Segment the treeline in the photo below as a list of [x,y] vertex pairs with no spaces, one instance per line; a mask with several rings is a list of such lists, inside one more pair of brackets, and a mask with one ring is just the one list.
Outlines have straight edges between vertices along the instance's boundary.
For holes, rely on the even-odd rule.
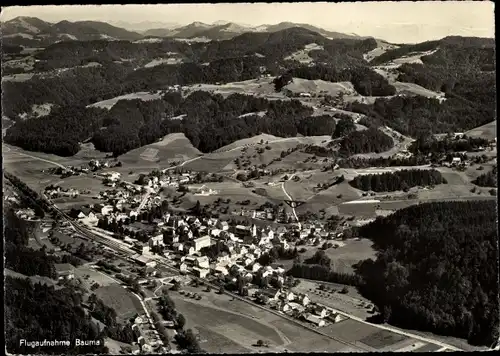
[[381,320],[401,327],[433,332],[467,339],[470,343],[490,346],[498,337],[499,316],[498,289],[498,248],[496,203],[491,201],[425,203],[400,210],[387,217],[380,218],[369,224],[359,228],[359,236],[371,239],[379,252],[376,260],[366,260],[359,265],[358,272],[365,281],[359,290],[377,305],[381,313]]
[[284,86],[288,84],[293,77],[311,80],[322,80],[332,82],[350,81],[358,93],[365,96],[387,96],[394,95],[396,91],[395,87],[389,84],[385,78],[367,66],[357,66],[353,68],[344,69],[340,70],[333,66],[328,66],[320,64],[313,66],[308,66],[302,65],[291,69],[282,75],[276,78],[274,82],[276,91],[280,91]]
[[335,114],[334,118],[338,116],[339,120],[336,125],[335,130],[332,136],[332,139],[340,138],[348,135],[356,131],[356,126],[354,122],[348,115],[342,114]]
[[447,183],[439,171],[432,169],[427,170],[414,169],[402,170],[392,172],[388,172],[380,174],[374,174],[358,175],[348,183],[355,188],[365,191],[386,192],[401,190],[406,191],[415,186],[432,186],[444,183]]
[[302,119],[297,122],[297,130],[299,134],[306,136],[314,136],[331,135],[335,132],[336,128],[336,124],[335,120],[332,116],[328,115],[321,115],[319,116],[313,116]]
[[337,162],[340,168],[351,168],[355,169],[373,167],[410,166],[415,166],[424,165],[429,163],[429,159],[423,155],[413,155],[407,158],[394,156],[390,157],[360,158],[356,157],[350,157],[343,159],[339,159]]
[[332,266],[331,260],[323,250],[318,250],[312,257],[305,261],[297,260],[294,263],[291,269],[287,271],[287,274],[296,278],[303,278],[308,279],[355,286],[361,285],[362,281],[361,277],[355,274],[339,272],[332,269],[331,264]]
[[489,172],[481,175],[475,179],[472,183],[479,186],[484,187],[497,187],[497,174],[498,174],[497,170],[497,166],[495,165],[493,169]]
[[[81,296],[68,288],[59,289],[39,283],[34,284],[27,279],[15,278],[7,276],[5,280],[5,339],[6,350],[13,354],[63,354],[67,355],[88,354],[103,354],[108,353],[108,349],[104,345],[104,334],[100,332],[81,306],[82,300]],[[31,347],[20,343],[21,338],[32,342],[39,341],[68,340],[71,346],[45,346]],[[99,341],[100,345],[75,347],[75,339]]]
[[367,128],[369,129],[358,131],[354,131],[344,137],[340,143],[339,153],[344,156],[349,156],[355,154],[368,153],[373,152],[378,153],[386,151],[390,149],[395,145],[392,138],[376,128]]
[[409,151],[415,154],[419,154],[439,153],[460,152],[464,151],[471,152],[475,151],[481,147],[486,147],[490,143],[486,139],[478,137],[479,138],[467,137],[459,138],[455,139],[451,137],[446,137],[441,140],[435,139],[432,137],[422,137],[414,142],[409,146]]

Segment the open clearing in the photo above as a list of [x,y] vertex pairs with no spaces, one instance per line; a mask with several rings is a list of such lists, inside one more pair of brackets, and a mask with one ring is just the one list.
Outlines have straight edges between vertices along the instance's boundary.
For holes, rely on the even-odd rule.
[[[360,341],[369,346],[378,349],[391,345],[395,344],[404,340],[408,339],[408,337],[385,330],[381,330],[374,333],[365,336],[364,338],[360,339]],[[431,345],[434,347],[436,345]]]
[[145,68],[149,68],[157,66],[163,64],[178,64],[183,62],[184,61],[180,58],[176,57],[170,57],[166,58],[161,58],[155,59],[151,61],[144,66]]
[[293,78],[293,82],[283,87],[294,93],[302,93],[317,94],[322,93],[334,96],[338,95],[339,93],[343,93],[345,95],[358,95],[355,90],[351,82],[331,82],[320,80],[310,80],[299,78]]
[[444,93],[436,92],[432,91],[421,86],[417,84],[396,81],[391,83],[396,89],[397,94],[410,94],[422,96],[430,98],[439,98],[444,97]]
[[118,317],[123,320],[127,320],[135,315],[143,312],[142,306],[138,298],[122,286],[116,284],[114,285],[110,285],[98,288],[94,292],[104,303],[106,305],[112,308],[116,311]]
[[497,122],[496,120],[489,123],[466,132],[465,134],[469,137],[480,137],[489,140],[494,140],[497,136]]
[[195,157],[201,155],[201,152],[195,148],[182,132],[164,136],[160,141],[132,150],[122,155],[117,158],[125,165],[124,169],[136,168],[136,166],[140,166],[161,169],[170,167],[170,163],[175,162],[182,162]]
[[[97,283],[102,287],[105,287],[113,285],[118,285],[118,283],[114,280],[105,274],[101,273],[94,269],[88,266],[83,265],[74,269],[75,276],[85,280],[84,276],[89,275],[87,281],[93,281]],[[122,287],[119,288],[123,289]]]
[[134,93],[128,94],[97,102],[86,107],[96,107],[110,109],[120,100],[128,100],[139,99],[145,101],[153,100],[162,98],[160,92],[157,92],[153,94],[149,92],[138,92]]
[[272,84],[273,77],[263,77],[261,78],[253,79],[245,81],[220,84],[197,84],[183,87],[183,95],[189,95],[190,92],[199,91],[197,90],[207,91],[216,94],[220,94],[225,97],[235,93],[245,94],[259,96],[264,96],[270,99],[290,100],[282,93],[276,93],[274,89],[274,84]]
[[39,283],[55,287],[55,289],[59,289],[63,288],[62,286],[58,286],[56,281],[44,276],[37,276],[39,275],[31,276],[27,276],[23,274],[13,271],[9,269],[5,268],[4,270],[5,276],[9,276],[15,278],[25,279],[29,279],[32,283]]
[[313,50],[324,50],[324,47],[315,43],[311,43],[311,44],[306,45],[303,50],[299,50],[284,58],[286,60],[293,60],[298,61],[301,63],[309,63],[313,61],[313,60],[314,59],[309,56],[309,52]]

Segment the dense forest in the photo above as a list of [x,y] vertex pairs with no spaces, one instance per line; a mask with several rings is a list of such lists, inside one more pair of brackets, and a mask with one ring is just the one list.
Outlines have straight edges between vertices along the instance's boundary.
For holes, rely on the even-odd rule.
[[473,182],[473,184],[484,187],[497,187],[497,166],[495,165],[493,169],[487,173],[485,173],[476,178]]
[[358,229],[359,236],[371,239],[379,252],[376,260],[367,260],[358,265],[358,273],[365,279],[360,291],[375,303],[381,312],[382,320],[398,326],[465,338],[472,344],[490,345],[498,339],[499,314],[498,297],[498,248],[496,203],[492,201],[424,203],[400,210],[387,217],[381,218]]
[[340,138],[348,135],[355,131],[356,131],[356,126],[352,119],[348,116],[343,114],[338,115],[340,116],[339,120],[336,125],[335,130],[332,136],[332,139]]
[[392,138],[376,128],[369,128],[369,129],[358,131],[353,131],[341,140],[339,153],[343,156],[349,156],[354,154],[369,153],[373,152],[378,153],[386,151],[390,149],[395,145]]
[[316,80],[320,79],[325,81],[336,82],[350,81],[353,85],[355,89],[359,94],[367,96],[388,96],[396,94],[396,89],[382,76],[366,66],[359,66],[352,68],[337,70],[338,67],[328,66],[321,64],[317,64],[314,66],[298,66],[289,70],[274,80],[276,91],[280,91],[293,77],[311,80]]
[[[272,101],[241,94],[233,94],[225,99],[220,95],[213,95],[207,92],[197,91],[183,99],[179,93],[168,93],[160,100],[142,101],[138,99],[132,100],[121,100],[109,110],[78,107],[74,108],[66,107],[56,110],[46,117],[19,122],[7,130],[5,141],[29,150],[40,151],[66,156],[72,155],[78,152],[80,143],[90,138],[97,149],[119,155],[138,147],[152,143],[168,133],[183,132],[196,148],[204,152],[210,152],[237,140],[265,133],[283,137],[293,137],[300,133],[304,135],[332,135],[335,129],[335,121],[328,115],[312,117],[313,109],[303,105],[298,101]],[[251,115],[260,111],[266,111],[265,116]],[[62,137],[62,140],[53,140],[52,137]]]
[[433,169],[422,170],[420,169],[411,169],[407,170],[401,170],[393,172],[388,172],[380,174],[371,174],[359,175],[349,182],[350,185],[356,188],[364,191],[387,192],[400,190],[407,191],[409,188],[417,186],[432,186],[444,183],[446,183],[446,181],[437,170]]
[[[13,278],[8,276],[5,280],[5,339],[7,351],[13,354],[62,354],[66,355],[87,354],[103,354],[109,352],[104,345],[104,335],[99,332],[91,319],[90,314],[86,314],[81,306],[82,300],[80,295],[75,293],[70,288],[64,288],[56,290],[53,286],[49,286],[39,283],[34,284],[27,279]],[[70,340],[70,347],[62,346],[54,346],[32,347],[20,345],[20,339],[32,341]],[[100,341],[100,346],[75,346],[75,339],[86,340],[96,340]]]
[[370,125],[383,126],[388,126],[402,134],[416,138],[432,134],[454,132],[464,132],[493,121],[495,117],[495,105],[487,104],[482,105],[481,102],[473,102],[457,96],[451,97],[441,103],[436,99],[419,96],[408,97],[404,96],[389,98],[378,98],[373,105],[356,103],[348,104],[345,109],[368,115],[367,121]]
[[56,278],[56,272],[54,263],[58,262],[54,257],[50,256],[43,250],[34,250],[28,246],[29,238],[33,236],[36,223],[23,220],[16,216],[13,209],[10,208],[5,211],[4,220],[4,249],[5,267],[22,274],[29,276],[33,276],[37,275],[52,278]]

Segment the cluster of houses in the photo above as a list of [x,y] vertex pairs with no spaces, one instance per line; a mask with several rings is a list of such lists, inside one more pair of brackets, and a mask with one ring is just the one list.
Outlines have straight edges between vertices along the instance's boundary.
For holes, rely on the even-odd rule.
[[160,338],[158,331],[154,329],[152,322],[147,315],[138,315],[134,320],[132,327],[132,329],[137,339],[137,343],[134,347],[132,351],[133,354],[137,354],[164,353],[168,352]]
[[38,218],[37,218],[34,210],[30,208],[27,208],[23,209],[18,209],[15,213],[18,218],[25,220],[29,220],[31,221],[38,220]]
[[76,197],[85,192],[80,192],[79,190],[71,188],[63,188],[59,186],[55,186],[51,185],[47,187],[46,186],[44,193],[50,198],[54,198],[65,197],[76,198]]
[[255,292],[253,296],[256,301],[269,306],[292,317],[298,318],[313,324],[318,327],[325,326],[327,322],[332,323],[337,323],[345,319],[338,313],[333,310],[316,304],[311,302],[307,294],[298,294],[282,289],[263,289]]

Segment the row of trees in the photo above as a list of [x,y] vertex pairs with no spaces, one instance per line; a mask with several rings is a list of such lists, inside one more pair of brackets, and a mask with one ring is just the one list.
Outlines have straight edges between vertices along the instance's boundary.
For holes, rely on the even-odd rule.
[[411,187],[420,186],[432,186],[444,183],[447,183],[439,171],[432,169],[428,170],[412,169],[407,170],[401,170],[393,172],[388,172],[380,174],[369,174],[356,176],[349,184],[354,187],[361,190],[366,191],[384,192],[401,190],[408,191]]
[[498,174],[497,170],[497,166],[495,165],[492,170],[477,177],[473,182],[473,184],[484,187],[497,187],[497,174]]

